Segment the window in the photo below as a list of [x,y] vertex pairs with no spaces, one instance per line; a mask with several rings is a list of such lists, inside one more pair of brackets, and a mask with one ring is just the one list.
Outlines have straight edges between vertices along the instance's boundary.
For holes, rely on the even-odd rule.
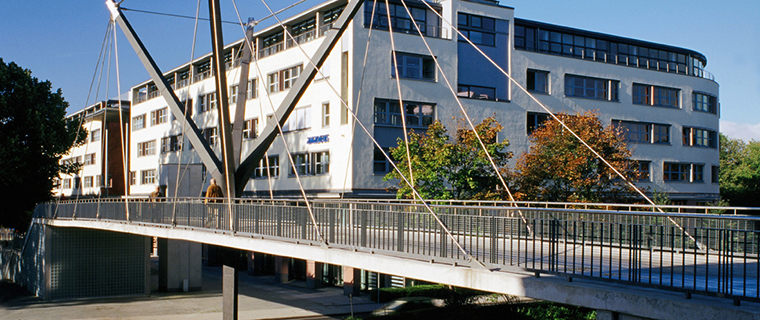
[[295,176],[296,172],[300,175],[317,175],[329,173],[329,151],[320,152],[299,154],[293,154],[293,164],[290,169],[290,176]]
[[619,120],[613,120],[612,124],[625,130],[625,138],[626,142],[639,143],[666,144],[670,143],[669,133],[670,125],[640,122],[625,121]]
[[711,113],[716,114],[717,112],[717,98],[714,96],[702,93],[694,92],[693,95],[693,110]]
[[[433,122],[435,106],[434,104],[426,103],[404,101],[404,110],[407,123],[405,125],[412,127],[427,127]],[[375,99],[374,112],[374,123],[378,125],[396,126],[400,127],[403,126],[401,115],[401,109],[397,101],[382,99]]]
[[655,86],[633,83],[632,90],[633,104],[657,106],[665,107],[678,108],[679,106],[679,89]]
[[389,148],[384,148],[381,150],[376,146],[374,147],[373,166],[373,173],[376,174],[385,175],[393,170],[391,164],[385,156],[382,151],[383,151],[390,156]]
[[95,153],[91,153],[84,156],[84,165],[92,165],[96,164],[96,155]]
[[132,130],[134,131],[139,130],[143,128],[145,128],[145,114],[143,114],[132,118]]
[[216,108],[217,100],[216,96],[216,92],[212,92],[204,95],[199,96],[199,100],[198,111],[200,113],[208,111]]
[[259,119],[251,119],[244,122],[243,123],[243,139],[247,140],[254,139],[259,136]]
[[[465,37],[475,44],[491,46],[495,46],[495,19],[477,15],[473,15],[459,12],[458,15],[458,28]],[[460,37],[459,41],[466,41],[465,39]]]
[[577,97],[600,100],[613,101],[618,101],[618,91],[619,81],[613,80],[587,77],[571,75],[565,75],[565,96]]
[[81,179],[79,177],[75,177],[73,180],[73,189],[80,189],[81,187]]
[[64,179],[63,182],[63,188],[66,189],[70,189],[71,187],[71,179]]
[[155,139],[150,141],[142,142],[137,145],[138,149],[137,152],[138,152],[137,156],[140,157],[144,156],[155,155],[156,153],[156,143]]
[[203,129],[203,136],[210,146],[212,146],[216,145],[218,136],[218,128],[216,127],[213,127],[209,128]]
[[136,183],[136,172],[134,171],[130,171],[129,174],[129,185],[135,185]]
[[650,175],[651,171],[651,161],[636,161],[638,166],[639,176],[639,180],[637,181],[651,181]]
[[229,102],[230,104],[234,104],[237,103],[238,90],[239,86],[238,85],[234,85],[229,87]]
[[246,97],[249,100],[257,98],[257,79],[252,79],[247,82]]
[[84,187],[87,188],[92,188],[93,186],[93,177],[91,176],[88,176],[84,177]]
[[699,183],[704,182],[704,164],[681,163],[669,162],[664,162],[663,169],[663,179],[667,182],[686,182]]
[[322,105],[322,127],[329,127],[330,123],[330,106],[329,102],[324,102]]
[[96,129],[91,132],[91,137],[90,142],[94,142],[102,140],[101,139],[101,131],[100,129]]
[[474,86],[470,85],[465,85],[459,84],[458,89],[457,96],[465,98],[468,98],[484,100],[496,100],[495,95],[495,88],[491,87]]
[[145,170],[141,171],[141,184],[153,184],[155,183],[156,175],[156,171],[157,170],[154,169],[150,170]]
[[714,183],[719,183],[719,166],[714,165],[712,166],[711,167],[711,182]]
[[535,130],[542,126],[544,123],[550,119],[550,115],[547,113],[543,113],[527,112],[527,124],[526,126],[528,135],[532,134]]
[[168,119],[168,108],[163,108],[161,109],[155,110],[151,112],[151,124],[152,126],[164,123],[166,123]]
[[427,56],[398,52],[396,52],[396,61],[399,66],[394,66],[394,60],[391,56],[391,63],[392,77],[394,77],[398,74],[400,78],[422,80],[435,80],[436,72],[436,68],[434,58]]
[[181,107],[184,109],[185,117],[190,120],[193,114],[193,99],[189,99],[187,100],[182,100],[181,103]]
[[288,118],[286,123],[282,127],[283,132],[295,131],[300,130],[311,129],[311,107],[306,107],[294,110]]
[[545,71],[527,69],[527,84],[526,86],[527,90],[536,93],[542,93],[549,94],[549,72]]
[[683,146],[693,146],[702,147],[717,148],[717,132],[710,130],[688,127],[683,127],[682,133],[683,135]]
[[97,175],[95,181],[95,185],[96,187],[100,187],[104,186],[102,182],[102,175]]
[[272,93],[283,91],[292,87],[292,86],[298,78],[302,70],[302,65],[297,66],[281,70],[277,72],[268,75],[269,87],[269,91]]
[[258,179],[270,177],[275,178],[279,176],[279,157],[275,155],[276,156],[270,156],[260,161],[259,165],[255,168],[254,173],[254,178]]
[[[374,17],[372,16],[373,10],[373,3],[367,2],[364,7],[364,27],[368,28],[372,22],[372,29],[388,30],[391,29],[395,32],[403,33],[418,34],[417,27],[423,35],[435,37],[441,37],[441,33],[438,24],[428,25],[427,16],[427,10],[423,8],[413,6],[407,2],[408,8],[417,25],[416,28],[404,6],[399,4],[389,3],[390,13],[387,13],[385,2],[377,2],[374,11]],[[390,24],[388,17],[390,15]]]
[[162,138],[161,151],[163,153],[165,153],[182,150],[181,149],[183,139],[181,134],[173,136],[171,136]]

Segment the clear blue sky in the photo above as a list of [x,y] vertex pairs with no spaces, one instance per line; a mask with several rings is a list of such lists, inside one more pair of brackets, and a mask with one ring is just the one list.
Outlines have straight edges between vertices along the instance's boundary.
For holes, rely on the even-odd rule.
[[[570,1],[503,0],[500,4],[514,7],[516,17],[688,48],[703,53],[708,59],[707,70],[713,74],[720,85],[721,131],[734,138],[760,140],[760,0],[713,1],[701,0],[647,0],[625,1],[594,0]],[[33,71],[34,77],[51,80],[54,88],[61,88],[64,96],[70,104],[70,113],[96,101],[117,95],[115,76],[110,76],[109,91],[105,94],[106,80],[102,81],[100,92],[86,99],[110,16],[104,1],[34,1],[4,0],[0,9],[0,56],[6,63],[12,61]],[[194,20],[127,12],[128,18],[162,69],[170,69],[190,60]],[[150,78],[119,31],[119,51],[121,91],[125,93],[131,86]],[[125,0],[121,6],[128,8],[195,16],[197,1]],[[236,1],[244,21],[250,16],[261,18],[269,14],[260,0]],[[210,52],[208,23],[200,22],[196,56]],[[224,24],[226,44],[243,37],[240,27]],[[231,1],[221,0],[224,20],[236,21],[237,17]],[[322,1],[309,0],[295,9],[284,13],[286,17]],[[267,0],[274,11],[296,1]],[[207,17],[207,0],[201,0],[201,17]],[[262,23],[263,27],[275,22],[270,19]]]

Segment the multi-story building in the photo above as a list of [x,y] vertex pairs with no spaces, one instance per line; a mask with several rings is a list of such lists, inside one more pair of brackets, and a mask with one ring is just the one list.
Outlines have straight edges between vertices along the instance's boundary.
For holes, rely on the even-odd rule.
[[110,100],[99,102],[83,109],[67,117],[81,122],[81,127],[87,130],[88,134],[83,144],[73,148],[62,158],[61,162],[70,162],[82,164],[80,171],[74,174],[62,174],[56,179],[53,194],[57,197],[62,195],[67,198],[78,197],[109,196],[119,196],[128,194],[124,181],[125,155],[122,151],[126,146],[126,142],[121,140],[128,134],[126,128],[129,118],[129,101],[123,100]]
[[[636,183],[650,192],[656,190],[669,193],[672,200],[687,203],[718,199],[718,85],[705,69],[706,57],[692,50],[623,37],[514,18],[515,9],[488,0],[406,1],[411,17],[400,2],[391,1],[389,13],[384,3],[365,2],[290,116],[281,138],[276,139],[245,189],[247,195],[293,195],[300,191],[295,175],[297,171],[307,192],[315,196],[388,196],[389,182],[381,180],[391,167],[358,123],[363,124],[383,149],[395,146],[403,133],[401,116],[404,111],[407,127],[420,132],[437,119],[453,130],[462,114],[457,98],[475,122],[494,115],[505,127],[499,136],[508,139],[515,155],[528,150],[530,133],[547,118],[547,112],[530,98],[529,93],[555,112],[580,112],[597,109],[604,124],[625,127],[630,148],[646,177]],[[347,1],[328,1],[283,21],[292,40],[278,24],[253,34],[256,59],[250,64],[249,77],[241,81],[239,60],[243,39],[226,47],[225,56],[231,115],[236,101],[246,92],[245,122],[233,126],[243,126],[242,155],[246,155],[257,136],[308,62],[300,47],[311,57]],[[150,80],[132,88],[130,163],[132,194],[148,194],[158,185],[167,185],[169,195],[200,196],[208,183],[204,168],[181,133],[184,129],[172,116]],[[210,54],[164,73],[213,150],[220,152],[218,129],[216,94],[211,71]],[[470,45],[455,29],[475,43]],[[509,74],[520,86],[513,84],[505,74]],[[416,22],[426,41],[417,33]],[[288,142],[290,157],[282,139]],[[349,110],[340,101],[347,101]]]

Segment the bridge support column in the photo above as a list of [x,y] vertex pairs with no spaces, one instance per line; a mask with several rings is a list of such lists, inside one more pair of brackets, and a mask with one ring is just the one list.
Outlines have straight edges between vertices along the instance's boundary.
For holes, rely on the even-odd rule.
[[237,270],[233,267],[225,265],[223,267],[223,320],[238,320],[238,279]]
[[307,288],[311,289],[315,289],[321,287],[323,275],[323,263],[310,260],[306,260],[306,282]]
[[275,256],[275,278],[278,283],[284,283],[288,282],[289,278],[289,267],[291,258],[279,256]]
[[188,241],[159,238],[158,243],[159,269],[159,291],[192,291],[201,290],[202,282],[202,244]]
[[360,293],[361,285],[361,269],[343,266],[343,272],[344,294],[347,295],[351,294],[356,295]]

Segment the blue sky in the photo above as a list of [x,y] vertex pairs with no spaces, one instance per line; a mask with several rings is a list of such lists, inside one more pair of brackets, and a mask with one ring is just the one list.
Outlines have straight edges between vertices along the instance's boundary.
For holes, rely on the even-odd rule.
[[[688,48],[702,53],[709,59],[706,70],[714,74],[720,86],[721,131],[733,138],[760,140],[760,18],[760,0],[715,1],[699,0],[656,0],[616,1],[603,0],[562,1],[510,0],[500,3],[514,8],[516,17]],[[111,81],[102,80],[100,91],[88,93],[109,19],[109,13],[103,0],[73,1],[35,1],[3,0],[0,12],[0,56],[6,63],[12,61],[32,71],[34,77],[50,80],[55,88],[61,88],[64,96],[70,104],[70,113],[103,98],[116,96],[115,68],[111,68]],[[162,69],[170,69],[190,60],[194,21],[127,11],[128,18]],[[125,93],[131,86],[150,78],[119,30],[120,90]],[[195,16],[197,1],[172,1],[126,0],[121,5],[127,8]],[[236,1],[244,22],[250,15],[258,19],[269,14],[260,0]],[[198,29],[196,56],[210,52],[208,23],[200,22]],[[221,0],[223,20],[236,21],[237,16],[230,0]],[[239,27],[225,24],[225,42],[229,43],[244,36]],[[288,16],[322,1],[309,0],[282,16]],[[295,1],[268,0],[274,11]],[[201,2],[201,17],[207,17],[207,0]],[[274,23],[270,18],[262,26]]]

